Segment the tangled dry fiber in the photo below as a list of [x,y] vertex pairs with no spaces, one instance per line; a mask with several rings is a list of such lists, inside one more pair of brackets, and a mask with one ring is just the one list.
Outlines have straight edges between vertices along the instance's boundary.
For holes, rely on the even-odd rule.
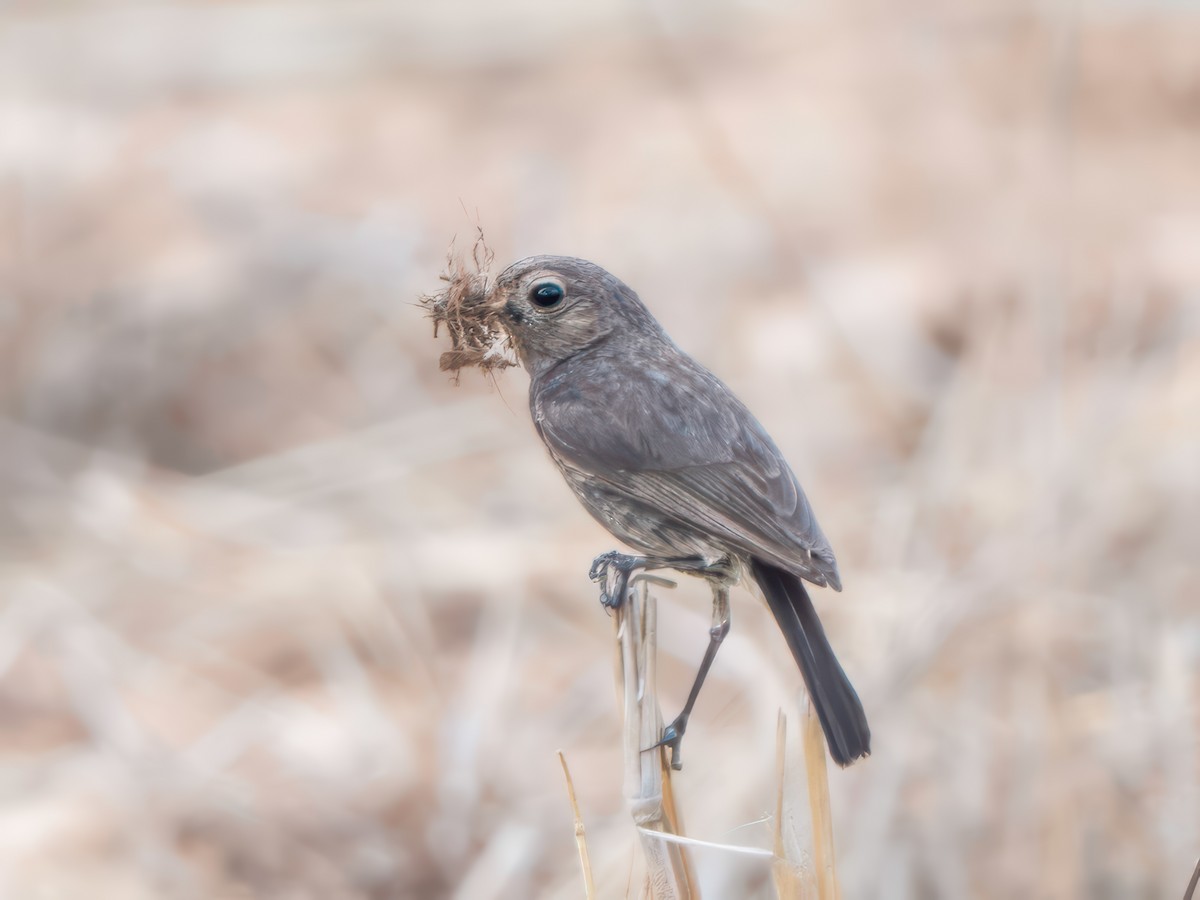
[[442,280],[447,284],[443,290],[423,297],[421,301],[434,325],[434,337],[443,326],[449,334],[452,349],[441,354],[438,364],[442,370],[457,373],[465,367],[477,367],[486,372],[492,372],[515,365],[515,361],[505,353],[505,335],[498,323],[498,311],[488,304],[489,276],[495,255],[485,244],[483,230],[479,228],[469,259],[450,250]]

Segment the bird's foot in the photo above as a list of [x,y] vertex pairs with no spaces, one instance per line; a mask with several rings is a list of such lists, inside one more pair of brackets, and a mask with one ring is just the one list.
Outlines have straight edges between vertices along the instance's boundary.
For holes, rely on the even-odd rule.
[[[596,557],[589,571],[589,578],[601,586],[601,602],[604,607],[610,609],[617,609],[624,603],[630,581],[631,574],[646,563],[643,558],[620,553],[616,551],[608,551]],[[610,579],[610,572],[614,573],[614,577]]]
[[589,572],[589,578],[593,581],[599,581],[606,578],[609,568],[614,565],[619,558],[625,556],[616,551],[607,551],[599,555],[594,559]]
[[686,729],[689,714],[685,712],[680,714],[677,718],[665,727],[661,738],[658,742],[647,749],[655,749],[661,747],[669,747],[671,751],[670,765],[673,770],[681,770],[682,766],[680,750],[681,741]]
[[[629,588],[638,581],[646,581],[662,587],[674,588],[677,584],[669,579],[650,574],[645,570],[670,568],[699,575],[724,583],[731,583],[736,576],[732,563],[726,557],[713,563],[697,558],[674,558],[635,556],[608,550],[595,558],[589,571],[589,579],[601,584],[601,604],[609,609],[617,609],[623,604]],[[615,573],[612,579],[609,573]]]

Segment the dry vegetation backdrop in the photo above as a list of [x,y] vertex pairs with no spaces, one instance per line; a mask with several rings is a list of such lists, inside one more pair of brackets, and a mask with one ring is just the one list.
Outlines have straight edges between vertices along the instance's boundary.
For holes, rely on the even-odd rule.
[[[611,541],[577,506],[531,432],[520,371],[449,383],[416,297],[437,287],[449,239],[483,224],[500,263],[542,251],[592,257],[632,283],[680,343],[730,382],[770,429],[803,480],[840,558],[847,590],[815,598],[874,725],[874,757],[830,777],[846,898],[1179,898],[1200,845],[1200,15],[1183,2],[624,2],[105,2],[18,0],[0,7],[0,890],[2,898],[576,898],[582,891],[557,748],[572,766],[602,897],[638,895],[638,861],[622,796],[612,634],[586,567]],[[691,723],[678,787],[690,834],[715,841],[769,847],[776,709],[795,711],[800,679],[765,611],[736,595],[733,629]],[[707,640],[707,590],[688,583],[660,594],[663,705],[678,706]],[[711,898],[760,896],[770,889],[765,863],[712,851],[697,856]]]

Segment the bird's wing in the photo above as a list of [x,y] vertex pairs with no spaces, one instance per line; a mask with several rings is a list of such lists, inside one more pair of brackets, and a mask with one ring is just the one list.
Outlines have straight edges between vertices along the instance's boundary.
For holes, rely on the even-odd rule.
[[612,489],[669,513],[673,518],[714,536],[746,555],[765,558],[820,585],[841,589],[834,555],[795,476],[762,426],[722,382],[682,354],[679,365],[621,370],[619,378],[607,377],[603,371],[592,371],[584,389],[548,387],[535,398],[533,413],[539,432],[552,453],[568,465],[598,479]]

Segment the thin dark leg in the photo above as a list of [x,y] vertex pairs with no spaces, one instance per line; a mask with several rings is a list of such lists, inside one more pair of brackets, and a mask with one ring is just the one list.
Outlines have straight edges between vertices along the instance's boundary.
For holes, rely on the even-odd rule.
[[[611,609],[622,606],[627,594],[631,575],[636,571],[668,569],[694,574],[725,583],[732,581],[733,571],[730,563],[726,558],[714,562],[698,557],[685,557],[677,558],[627,555],[612,550],[595,558],[589,573],[590,579],[601,583],[601,603]],[[610,571],[612,584],[610,589]]]
[[680,746],[690,715],[698,697],[703,683],[714,660],[720,645],[730,630],[731,620],[728,595],[728,587],[726,583],[714,580],[712,584],[713,594],[713,617],[709,643],[683,710],[664,730],[662,738],[654,747],[667,746],[672,749],[671,767],[676,770],[681,769]]

